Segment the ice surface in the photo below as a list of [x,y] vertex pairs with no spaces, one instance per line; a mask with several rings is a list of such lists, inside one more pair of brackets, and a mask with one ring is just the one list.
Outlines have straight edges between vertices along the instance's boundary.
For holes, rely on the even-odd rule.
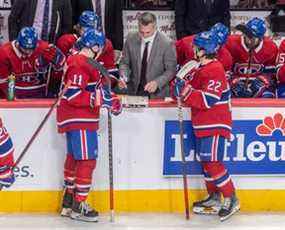
[[101,216],[98,223],[88,223],[76,221],[53,214],[22,214],[10,214],[0,213],[0,229],[7,230],[15,229],[20,230],[90,230],[112,230],[180,230],[184,229],[195,230],[201,229],[202,230],[251,230],[284,230],[285,213],[269,213],[251,214],[241,213],[237,214],[230,219],[222,223],[219,221],[217,216],[209,216],[191,215],[190,220],[186,221],[183,214],[158,214],[140,213],[128,214],[121,213],[116,215],[114,224],[109,222],[109,216],[105,214]]

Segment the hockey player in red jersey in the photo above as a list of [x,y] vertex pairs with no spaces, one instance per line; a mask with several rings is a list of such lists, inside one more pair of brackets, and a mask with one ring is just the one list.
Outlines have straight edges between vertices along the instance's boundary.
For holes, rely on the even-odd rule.
[[75,33],[71,34],[65,34],[60,37],[57,42],[57,46],[66,56],[70,55],[70,52],[72,48],[78,39],[84,32],[87,29],[96,29],[99,18],[93,11],[83,11],[79,18],[78,24],[75,27]]
[[[76,27],[76,33],[72,34],[67,34],[63,35],[58,39],[57,44],[57,45],[66,56],[68,56],[74,52],[76,52],[78,48],[77,47],[76,42],[81,35],[83,34],[86,29],[94,28],[97,29],[97,25],[100,18],[92,11],[84,11],[79,18],[78,24]],[[109,39],[106,39],[106,41],[104,45],[104,48],[100,56],[98,57],[97,61],[104,65],[104,66],[108,71],[110,75],[112,77],[112,81],[113,87],[119,78],[119,75],[118,70],[116,66],[115,59],[115,54],[112,43]]]
[[189,35],[191,36],[187,36],[181,39],[176,41],[175,43],[177,58],[177,64],[182,67],[183,65],[189,61],[194,59],[193,40],[195,35]]
[[97,132],[99,123],[100,113],[100,107],[105,107],[111,110],[113,114],[118,115],[121,111],[122,107],[120,101],[116,95],[111,94],[109,86],[104,85],[104,80],[96,68],[88,63],[88,59],[96,59],[102,51],[105,42],[105,38],[103,34],[93,29],[88,29],[79,40],[81,49],[75,54],[71,55],[67,60],[67,67],[64,82],[71,82],[71,84],[61,100],[57,110],[57,118],[58,132],[66,134],[67,146],[67,153],[64,168],[65,191],[63,201],[61,215],[65,216],[69,216],[73,219],[96,222],[98,217],[98,212],[93,209],[85,202],[91,187],[92,178],[92,174],[96,166],[96,162],[98,150]]
[[1,118],[0,120],[0,186],[3,187],[9,187],[13,184],[15,180],[14,175],[12,169],[14,162],[14,156],[13,158],[14,149],[12,141],[6,129],[3,125]]
[[279,50],[277,62],[277,68],[278,68],[276,76],[277,78],[277,97],[280,98],[285,98],[285,40],[283,40],[280,45]]
[[228,39],[226,46],[230,52],[233,58],[233,63],[234,63],[232,76],[230,81],[233,97],[275,98],[275,78],[273,74],[267,74],[265,70],[274,66],[275,65],[278,49],[274,42],[269,38],[264,36],[266,29],[265,22],[261,19],[257,18],[253,18],[244,25],[238,25],[237,29],[242,31],[243,35],[231,35]]
[[[193,210],[195,213],[208,214],[218,214],[222,221],[228,218],[240,209],[239,202],[235,194],[235,188],[228,172],[223,163],[223,158],[226,139],[230,138],[232,122],[230,107],[230,89],[225,75],[225,71],[221,63],[215,59],[216,53],[219,46],[216,36],[211,32],[202,32],[194,37],[193,43],[195,55],[200,64],[200,66],[186,74],[187,79],[176,78],[174,95],[181,98],[184,103],[191,107],[191,116],[195,139],[195,151],[200,158],[205,178],[206,187],[209,195],[206,199],[199,201],[193,203]],[[225,198],[221,206],[221,194]]]
[[[210,30],[217,34],[218,39],[220,47],[217,54],[217,58],[223,65],[226,71],[230,71],[232,67],[232,59],[231,55],[228,50],[224,47],[225,42],[226,43],[228,35],[229,35],[229,30],[226,26],[221,23],[216,23]],[[192,35],[185,37],[180,40],[177,41],[176,44],[177,62],[179,66],[182,66],[189,61],[195,59],[194,55],[193,44],[193,40],[195,35]]]
[[46,81],[46,75],[48,67],[51,63],[54,71],[62,71],[65,60],[64,56],[59,49],[51,45],[44,41],[38,40],[38,35],[33,27],[25,27],[20,31],[16,40],[7,43],[0,48],[0,85],[1,95],[7,95],[7,83],[9,74],[14,74],[16,78],[15,87],[15,92],[16,98],[40,98],[45,97]]
[[217,53],[217,58],[222,64],[223,65],[227,75],[231,71],[233,63],[232,57],[230,53],[225,46],[227,39],[229,35],[229,31],[228,27],[227,27],[221,23],[216,23],[211,29],[210,31],[214,33],[216,35],[219,46],[219,49]]

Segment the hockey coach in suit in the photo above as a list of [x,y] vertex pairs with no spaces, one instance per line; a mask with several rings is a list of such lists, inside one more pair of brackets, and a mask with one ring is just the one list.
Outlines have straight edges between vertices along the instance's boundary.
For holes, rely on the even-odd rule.
[[176,59],[176,54],[173,42],[163,34],[157,30],[156,23],[156,18],[154,14],[145,11],[138,19],[138,23],[139,31],[137,32],[128,34],[127,38],[124,45],[122,58],[119,66],[121,78],[119,85],[120,88],[126,87],[129,95],[148,96],[151,98],[163,98],[169,95],[169,81],[175,76],[177,60]]

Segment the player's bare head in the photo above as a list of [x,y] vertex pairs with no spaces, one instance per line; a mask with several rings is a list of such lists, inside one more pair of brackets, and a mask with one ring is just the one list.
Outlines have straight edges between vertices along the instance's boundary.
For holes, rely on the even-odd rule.
[[211,59],[215,58],[217,52],[219,48],[219,46],[217,38],[214,33],[213,33],[210,31],[205,31],[195,35],[193,42],[193,46],[194,50],[195,58],[199,60],[206,59]]
[[149,12],[144,12],[146,13],[142,13],[138,18],[138,27],[140,36],[144,39],[145,39],[152,36],[154,34],[156,30],[156,26],[157,22],[156,17],[155,15]]
[[32,27],[23,27],[19,33],[15,43],[17,48],[23,55],[24,56],[30,56],[34,51],[37,46],[38,40],[38,36],[36,30]]

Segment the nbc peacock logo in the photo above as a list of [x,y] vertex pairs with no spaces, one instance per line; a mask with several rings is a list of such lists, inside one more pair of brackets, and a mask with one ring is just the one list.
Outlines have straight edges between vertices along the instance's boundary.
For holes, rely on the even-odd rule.
[[268,116],[263,119],[263,123],[257,126],[256,129],[256,133],[260,136],[264,136],[264,137],[268,136],[272,136],[274,132],[278,130],[281,132],[282,136],[285,136],[285,120],[284,116],[280,113],[277,113],[273,116]]

